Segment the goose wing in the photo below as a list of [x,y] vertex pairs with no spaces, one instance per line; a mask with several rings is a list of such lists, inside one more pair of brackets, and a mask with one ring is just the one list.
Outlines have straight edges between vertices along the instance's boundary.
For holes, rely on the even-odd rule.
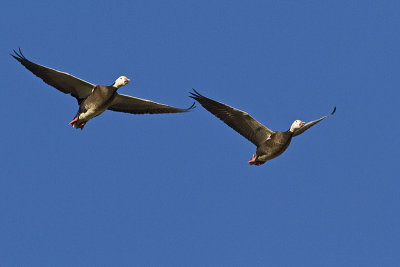
[[294,132],[293,137],[301,134],[305,131],[313,126],[324,119],[332,115],[336,112],[336,106],[333,111],[329,114],[318,119],[313,121],[311,121],[307,123],[302,127],[298,129]]
[[10,55],[21,63],[21,64],[35,75],[42,79],[44,82],[54,87],[60,91],[66,94],[70,94],[77,99],[78,103],[79,103],[89,95],[91,94],[91,92],[95,85],[73,76],[67,73],[58,71],[32,62],[30,60],[26,59],[19,48],[19,53],[14,50],[15,55]]
[[149,114],[172,113],[177,113],[186,112],[194,108],[194,102],[189,108],[185,109],[178,108],[171,106],[155,102],[149,100],[143,99],[121,94],[117,94],[113,101],[108,109],[113,111],[129,113],[134,114]]
[[260,123],[247,113],[243,111],[239,110],[227,105],[213,100],[205,97],[193,89],[195,93],[191,93],[190,97],[194,99],[200,103],[203,107],[236,131],[257,146],[269,138],[274,131],[269,129]]

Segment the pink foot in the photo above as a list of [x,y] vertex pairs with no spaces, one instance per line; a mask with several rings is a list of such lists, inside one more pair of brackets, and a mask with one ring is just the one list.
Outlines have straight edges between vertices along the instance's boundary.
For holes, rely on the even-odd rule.
[[254,164],[258,164],[256,162],[257,156],[255,153],[249,162],[248,160],[248,164],[253,165]]
[[67,125],[73,125],[78,119],[78,115],[74,117],[74,119]]

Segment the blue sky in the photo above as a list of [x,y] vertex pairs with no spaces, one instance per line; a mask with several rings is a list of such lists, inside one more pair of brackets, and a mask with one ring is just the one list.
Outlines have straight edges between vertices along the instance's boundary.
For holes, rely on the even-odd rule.
[[[400,125],[397,121],[399,97],[400,41],[400,3],[396,1],[99,1],[40,1],[2,2],[0,56],[0,70],[3,88],[0,92],[2,121],[0,163],[0,265],[5,266],[282,266],[399,266],[400,221],[399,143]],[[189,91],[194,88],[204,95],[246,111],[273,130],[287,130],[295,119],[310,121],[328,113],[337,105],[337,113],[295,139],[283,155],[260,167],[249,166],[247,162],[255,151],[255,147],[200,106],[188,114],[150,115],[131,115],[108,111],[88,123],[83,132],[67,126],[77,111],[76,101],[45,84],[8,55],[19,46],[32,61],[72,74],[96,84],[111,84],[119,75],[125,75],[133,81],[119,92],[180,107],[190,107]]]

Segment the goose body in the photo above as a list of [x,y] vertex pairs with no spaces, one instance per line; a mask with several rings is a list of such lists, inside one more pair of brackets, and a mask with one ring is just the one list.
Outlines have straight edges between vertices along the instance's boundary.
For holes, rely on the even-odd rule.
[[[96,85],[93,89],[91,94],[87,98],[83,100],[79,107],[79,109],[73,121],[69,123],[75,128],[79,128],[83,129],[83,127],[87,121],[101,114],[108,109],[114,99],[117,95],[117,88],[113,86]],[[81,127],[79,126],[84,125]]]
[[247,113],[217,101],[213,100],[202,95],[193,89],[195,91],[189,96],[199,102],[203,107],[228,125],[255,145],[257,148],[255,153],[248,163],[251,165],[261,165],[268,161],[281,155],[290,145],[292,138],[302,133],[325,118],[335,113],[336,107],[334,109],[332,113],[313,121],[306,123],[299,120],[294,121],[289,130],[284,132],[270,130],[265,126],[260,123]]
[[291,142],[293,135],[291,132],[280,132],[278,131],[271,134],[271,137],[264,142],[260,144],[257,148],[255,155],[257,155],[254,162],[249,162],[257,165],[261,165],[267,161],[275,158],[281,155],[289,146]]
[[70,74],[37,64],[29,60],[23,55],[21,50],[18,52],[14,50],[14,54],[10,55],[20,62],[26,68],[41,79],[46,83],[52,86],[65,94],[69,94],[78,100],[79,108],[77,114],[69,124],[76,128],[80,128],[82,130],[86,123],[91,119],[99,115],[108,109],[109,110],[134,114],[148,114],[177,113],[186,112],[193,108],[194,104],[187,109],[183,109],[151,101],[117,93],[117,90],[121,87],[126,85],[131,81],[126,76],[120,76],[111,86],[99,85],[95,85],[74,76]]

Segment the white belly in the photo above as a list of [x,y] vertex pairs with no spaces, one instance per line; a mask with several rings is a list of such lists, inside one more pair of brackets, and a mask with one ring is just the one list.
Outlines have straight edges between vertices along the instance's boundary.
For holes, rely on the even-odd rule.
[[97,110],[93,107],[89,107],[86,112],[79,115],[79,120],[86,121],[90,120],[90,119],[99,115],[106,110]]

